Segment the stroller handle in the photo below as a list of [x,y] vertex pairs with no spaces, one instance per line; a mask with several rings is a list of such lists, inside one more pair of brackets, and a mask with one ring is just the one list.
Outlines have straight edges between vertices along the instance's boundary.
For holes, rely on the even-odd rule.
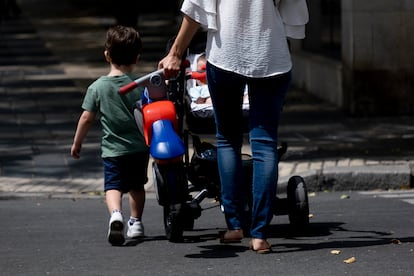
[[[163,67],[137,79],[128,84],[123,86],[119,89],[119,93],[123,95],[126,94],[134,89],[139,86],[145,86],[150,90],[151,98],[162,98],[165,94],[166,87],[165,80],[166,80]],[[195,72],[191,72],[185,75],[189,78],[201,80],[205,80],[205,71]],[[189,66],[189,61],[185,59],[181,65],[183,69]]]
[[158,70],[150,73],[142,77],[135,80],[128,84],[123,86],[119,89],[119,93],[122,94],[126,94],[131,91],[135,88],[139,86],[147,86],[148,84],[157,87],[164,85],[164,69],[160,69]]
[[191,71],[187,72],[186,77],[188,79],[192,79],[201,81],[205,83],[206,81],[206,64],[205,64],[201,66],[199,70],[195,71]]
[[196,71],[192,71],[187,74],[187,78],[190,79],[200,80],[201,81],[206,82],[206,72],[204,71],[205,72]]

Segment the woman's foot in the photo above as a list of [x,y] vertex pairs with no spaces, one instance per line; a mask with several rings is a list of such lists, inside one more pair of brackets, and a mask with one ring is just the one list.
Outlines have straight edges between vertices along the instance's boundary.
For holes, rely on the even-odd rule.
[[240,243],[244,236],[243,234],[243,230],[239,229],[235,230],[228,230],[225,232],[220,233],[220,243]]
[[267,240],[254,238],[250,240],[249,245],[250,250],[251,250],[259,254],[266,254],[270,252],[271,252],[271,245]]

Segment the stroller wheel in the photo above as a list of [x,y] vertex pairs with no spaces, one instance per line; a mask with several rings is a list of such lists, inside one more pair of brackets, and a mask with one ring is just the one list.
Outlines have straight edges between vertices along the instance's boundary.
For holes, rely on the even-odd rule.
[[299,176],[294,176],[289,179],[287,189],[287,193],[288,213],[290,224],[296,230],[300,231],[306,229],[309,223],[309,207],[307,190],[304,179]]

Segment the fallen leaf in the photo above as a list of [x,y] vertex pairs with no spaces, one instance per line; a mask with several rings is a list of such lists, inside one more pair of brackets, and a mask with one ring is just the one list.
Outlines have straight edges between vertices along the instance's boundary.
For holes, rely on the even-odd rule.
[[398,239],[392,239],[391,242],[393,244],[401,244],[402,242]]
[[350,257],[352,258],[349,258],[345,260],[344,259],[344,263],[349,264],[356,262],[356,258],[354,257]]
[[342,252],[339,250],[333,250],[329,253],[336,255],[338,255]]
[[342,194],[340,198],[343,199],[348,199],[351,197],[348,195],[344,194],[343,196]]

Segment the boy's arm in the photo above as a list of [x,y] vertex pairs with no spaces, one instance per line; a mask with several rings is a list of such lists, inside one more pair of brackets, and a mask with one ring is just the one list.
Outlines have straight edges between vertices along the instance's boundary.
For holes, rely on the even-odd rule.
[[95,113],[91,112],[85,110],[81,115],[78,123],[76,132],[74,137],[74,141],[72,146],[71,149],[71,156],[76,159],[80,159],[80,153],[83,141],[91,127],[95,119]]

